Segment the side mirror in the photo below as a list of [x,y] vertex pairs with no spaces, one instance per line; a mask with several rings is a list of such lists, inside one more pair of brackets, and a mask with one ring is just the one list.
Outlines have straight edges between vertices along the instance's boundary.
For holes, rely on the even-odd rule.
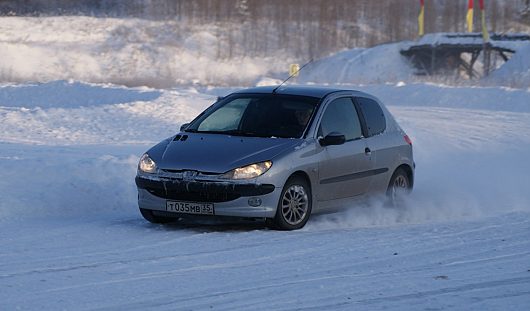
[[319,139],[319,142],[321,146],[338,145],[344,144],[346,140],[344,135],[338,132],[330,132],[326,137]]
[[191,123],[185,123],[181,125],[180,130],[181,131],[185,131],[189,125]]

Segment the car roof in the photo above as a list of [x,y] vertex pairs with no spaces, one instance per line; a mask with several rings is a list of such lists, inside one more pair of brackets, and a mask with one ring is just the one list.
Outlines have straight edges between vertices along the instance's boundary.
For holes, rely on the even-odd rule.
[[[275,94],[289,95],[306,96],[319,98],[323,98],[332,93],[341,92],[349,92],[356,93],[353,95],[372,97],[372,96],[363,92],[358,91],[349,89],[344,89],[328,87],[314,86],[306,86],[288,85],[279,87],[274,93]],[[275,90],[278,86],[265,86],[263,87],[257,87],[240,90],[234,93],[237,94],[273,94],[273,90]]]

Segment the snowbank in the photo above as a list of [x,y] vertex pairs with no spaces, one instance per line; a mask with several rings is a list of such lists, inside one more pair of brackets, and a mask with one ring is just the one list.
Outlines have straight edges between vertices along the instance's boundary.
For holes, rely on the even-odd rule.
[[510,60],[498,69],[491,73],[489,77],[485,79],[485,82],[492,85],[510,85],[516,87],[526,88],[530,89],[530,42],[517,51]]
[[22,84],[0,85],[0,106],[7,107],[46,108],[77,108],[85,106],[93,107],[138,101],[154,101],[161,95],[161,91],[145,88],[138,88],[134,89],[122,87],[114,85],[97,85],[72,81],[59,80],[45,83],[32,83]]
[[413,69],[408,65],[406,60],[399,52],[402,46],[399,42],[398,43],[386,44],[367,49],[356,49],[345,51],[317,61],[309,65],[301,71],[300,76],[296,81],[300,83],[335,84],[339,83],[350,84],[395,82],[404,80],[407,81],[411,79],[413,75]]
[[253,58],[243,57],[235,50],[231,60],[218,60],[216,50],[224,47],[222,40],[214,35],[223,31],[214,25],[205,26],[182,25],[177,21],[152,21],[137,19],[99,18],[74,16],[57,17],[0,17],[0,81],[7,82],[47,81],[73,79],[89,82],[122,84],[132,86],[146,85],[160,87],[197,84],[210,85],[250,85],[262,75],[270,71],[284,71],[292,60],[281,54]]
[[530,89],[525,90],[502,87],[460,87],[432,84],[414,83],[408,84],[404,82],[400,82],[394,85],[393,84],[381,85],[343,85],[341,86],[368,92],[377,96],[387,105],[398,106],[438,107],[457,108],[463,108],[496,111],[519,112],[530,112]]
[[177,131],[181,123],[188,122],[211,103],[212,97],[198,94],[194,89],[184,89],[164,91],[142,88],[129,88],[114,86],[73,82],[56,81],[51,83],[0,86],[0,141],[18,143],[48,145],[111,144],[139,144],[158,141],[162,137],[170,136]]
[[[440,33],[427,34],[416,41],[407,41],[385,44],[365,49],[354,49],[341,52],[319,60],[309,65],[300,72],[300,77],[294,80],[299,83],[334,84],[372,84],[422,81],[421,77],[414,75],[414,70],[406,58],[400,54],[400,50],[406,49],[411,45],[438,45],[458,42],[462,44],[482,44],[482,37],[478,35],[473,37],[466,34]],[[526,88],[530,86],[530,43],[526,41],[498,41],[492,40],[493,44],[516,51],[513,57],[498,69],[492,72],[490,76],[482,80],[477,84],[496,85],[501,85],[513,87]],[[447,36],[461,35],[465,37],[454,39]]]

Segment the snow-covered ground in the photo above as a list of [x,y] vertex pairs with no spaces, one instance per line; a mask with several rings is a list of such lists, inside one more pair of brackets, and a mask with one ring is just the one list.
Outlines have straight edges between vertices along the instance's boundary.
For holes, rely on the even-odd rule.
[[417,170],[416,187],[406,208],[398,210],[384,208],[373,202],[351,207],[342,213],[314,217],[303,230],[295,232],[276,232],[268,230],[259,223],[152,225],[143,220],[137,211],[134,178],[138,158],[149,146],[170,135],[228,89],[177,88],[168,90],[133,88],[65,81],[0,86],[0,243],[0,301],[6,310],[22,309],[189,310],[280,310],[303,309],[327,310],[376,309],[504,309],[523,310],[530,305],[530,91],[501,88],[462,88],[420,84],[377,85],[356,87],[381,97],[414,141]]
[[[341,213],[313,217],[304,229],[294,232],[274,232],[257,222],[185,223],[164,226],[148,224],[138,213],[134,180],[138,158],[150,146],[171,135],[215,100],[242,85],[277,83],[290,61],[303,62],[279,54],[264,58],[236,58],[220,62],[209,47],[219,44],[214,35],[219,29],[181,29],[177,22],[164,23],[134,19],[101,19],[90,17],[60,17],[38,18],[2,17],[0,21],[0,82],[0,125],[0,310],[179,310],[306,310],[376,310],[387,309],[420,310],[460,309],[467,310],[530,310],[530,102],[529,47],[522,47],[507,65],[491,76],[491,87],[460,87],[412,82],[411,71],[398,54],[400,43],[342,52],[309,65],[296,83],[336,84],[366,91],[382,98],[415,143],[416,185],[406,208],[390,209],[373,202],[350,206]],[[520,85],[519,89],[495,86],[499,84]],[[115,83],[152,86],[125,87]],[[154,86],[175,86],[170,89],[159,89]]]

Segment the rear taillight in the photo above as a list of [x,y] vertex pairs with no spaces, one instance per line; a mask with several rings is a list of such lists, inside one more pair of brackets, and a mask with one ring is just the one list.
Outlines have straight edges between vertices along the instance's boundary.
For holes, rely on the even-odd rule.
[[408,144],[412,146],[412,141],[409,137],[408,135],[404,135],[404,139],[407,143]]

